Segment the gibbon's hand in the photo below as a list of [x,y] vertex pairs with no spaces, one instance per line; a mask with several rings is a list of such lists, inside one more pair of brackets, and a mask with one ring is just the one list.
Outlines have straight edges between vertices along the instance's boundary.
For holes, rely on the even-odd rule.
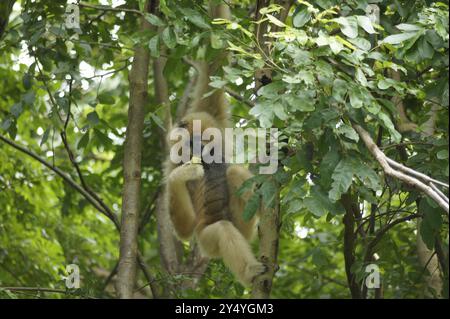
[[192,161],[188,162],[175,168],[170,174],[169,178],[172,183],[192,181],[193,180],[198,180],[204,177],[204,171],[203,167],[200,163],[196,163]]

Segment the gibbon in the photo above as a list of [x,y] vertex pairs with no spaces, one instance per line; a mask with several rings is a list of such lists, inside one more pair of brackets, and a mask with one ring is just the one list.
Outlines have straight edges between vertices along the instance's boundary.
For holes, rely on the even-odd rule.
[[[251,250],[249,243],[255,232],[258,212],[249,222],[243,220],[243,213],[246,202],[252,195],[251,190],[239,197],[236,193],[243,183],[252,176],[249,170],[239,165],[224,163],[214,163],[208,164],[203,161],[195,161],[192,157],[190,162],[177,165],[167,159],[165,169],[165,181],[168,209],[176,234],[180,239],[187,240],[193,236],[197,242],[203,255],[213,258],[222,258],[225,264],[244,287],[250,285],[256,276],[266,271],[266,266],[257,260]],[[208,97],[204,97],[205,92],[212,89],[208,86],[209,76],[215,67],[202,62],[197,65],[198,75],[192,103],[186,114],[174,127],[183,127],[189,131],[192,145],[193,121],[200,120],[202,132],[208,128],[219,128],[222,132],[226,127],[230,127],[227,111],[227,105],[223,91],[219,90]],[[167,140],[169,147],[173,145],[174,141]]]

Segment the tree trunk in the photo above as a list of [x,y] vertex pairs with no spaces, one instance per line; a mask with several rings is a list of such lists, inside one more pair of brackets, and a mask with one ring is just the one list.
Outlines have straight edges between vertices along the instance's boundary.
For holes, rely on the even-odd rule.
[[[255,278],[252,291],[252,298],[259,299],[266,299],[270,297],[273,279],[275,274],[278,269],[277,261],[280,223],[280,195],[279,191],[280,187],[277,182],[277,192],[275,208],[263,210],[261,216],[258,227],[259,243],[259,260],[268,267],[267,272]],[[272,79],[272,69],[264,68],[255,71],[255,93],[262,86],[270,83]],[[268,25],[264,22],[256,26],[255,35],[263,51],[268,54],[268,48],[265,37]],[[280,20],[284,22],[288,14],[293,1],[288,0],[275,1],[284,8],[280,12]],[[260,9],[269,5],[271,1],[265,0],[258,0],[256,6],[255,21],[260,19]]]
[[280,216],[279,197],[279,192],[276,199],[276,207],[273,209],[267,209],[262,212],[258,228],[258,233],[260,242],[259,245],[259,260],[268,267],[267,272],[255,278],[252,291],[252,298],[257,299],[268,299],[270,296],[272,286],[273,278],[278,268],[277,260],[278,252],[279,233],[280,225],[279,214]]
[[[120,255],[116,288],[119,298],[124,299],[132,298],[136,278],[137,256],[137,242],[140,202],[141,178],[141,164],[144,120],[144,108],[147,102],[149,55],[148,50],[142,47],[136,47],[134,55],[133,64],[129,75],[130,89],[130,97],[128,115],[128,120],[124,152],[124,179],[121,227],[120,238]],[[150,30],[150,25],[141,17],[141,28],[144,30]],[[148,9],[150,2],[146,2],[145,8]]]

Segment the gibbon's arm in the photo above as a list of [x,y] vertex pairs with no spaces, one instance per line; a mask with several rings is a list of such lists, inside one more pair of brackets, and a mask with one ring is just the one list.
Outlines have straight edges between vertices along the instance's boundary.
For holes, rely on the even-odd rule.
[[204,172],[202,165],[189,163],[179,166],[172,170],[168,178],[167,184],[169,200],[169,208],[170,216],[176,232],[179,238],[184,240],[188,239],[192,236],[195,225],[196,214],[193,205],[189,191],[187,187],[186,182],[203,178]]

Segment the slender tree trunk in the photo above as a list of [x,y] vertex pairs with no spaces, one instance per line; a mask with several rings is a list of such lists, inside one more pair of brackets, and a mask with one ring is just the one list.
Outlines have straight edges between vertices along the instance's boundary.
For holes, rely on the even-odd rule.
[[276,199],[276,208],[264,210],[261,214],[258,230],[259,240],[260,240],[259,247],[259,260],[268,267],[267,272],[255,278],[252,291],[252,298],[257,299],[266,299],[270,297],[271,289],[274,275],[278,269],[277,258],[278,254],[280,222],[279,217],[280,213],[279,200],[279,192]]
[[[422,266],[427,268],[427,272],[425,279],[428,287],[435,292],[437,297],[442,297],[443,281],[441,274],[441,270],[439,267],[438,255],[434,253],[434,250],[428,249],[422,238],[420,229],[422,221],[422,217],[417,220],[417,232],[416,239],[417,251],[419,262]],[[428,137],[433,135],[435,131],[435,124],[440,106],[433,105],[428,113],[429,118],[423,125],[423,136]],[[432,297],[431,293],[427,292],[427,296]],[[419,212],[422,214],[425,212]]]
[[[128,120],[124,152],[124,181],[122,205],[122,214],[120,238],[120,255],[116,287],[119,298],[124,299],[132,298],[136,278],[137,258],[138,254],[137,249],[137,240],[140,204],[141,176],[141,164],[144,120],[144,108],[147,102],[149,55],[148,50],[142,47],[137,47],[135,51],[132,68],[129,75],[130,89],[130,97],[128,115]],[[144,30],[150,30],[150,25],[143,19],[141,19],[141,28]],[[149,8],[149,2],[147,2],[145,8]]]
[[[252,298],[259,299],[266,299],[270,297],[273,279],[278,267],[277,261],[279,241],[280,219],[280,194],[279,192],[280,186],[277,182],[277,195],[275,199],[276,203],[274,209],[265,209],[262,211],[258,227],[259,243],[259,260],[267,266],[267,272],[255,278],[252,291]],[[260,87],[272,82],[272,70],[265,68],[255,72],[255,88],[256,92]],[[264,22],[256,26],[255,34],[261,48],[268,54],[269,50],[264,36],[267,31],[267,23]],[[288,14],[293,1],[288,0],[280,0],[275,2],[283,7],[280,13],[279,19],[284,22]],[[271,1],[265,0],[259,0],[256,5],[255,20],[260,20],[260,9],[269,5]]]
[[357,282],[354,274],[351,269],[351,268],[355,261],[355,235],[354,230],[355,220],[355,216],[354,212],[356,208],[352,198],[350,194],[344,194],[341,199],[341,202],[345,210],[345,214],[343,218],[344,230],[344,252],[345,268],[348,285],[353,299],[361,299],[361,291]]

